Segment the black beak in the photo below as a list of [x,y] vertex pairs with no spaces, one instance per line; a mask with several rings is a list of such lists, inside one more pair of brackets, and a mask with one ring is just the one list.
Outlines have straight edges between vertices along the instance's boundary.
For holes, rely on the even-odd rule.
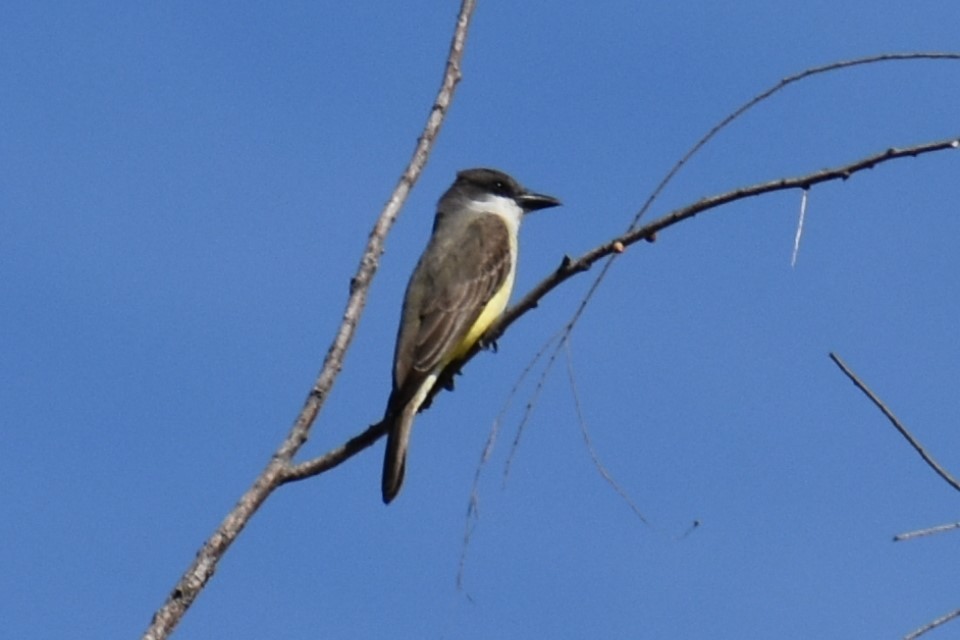
[[517,196],[515,200],[520,207],[527,213],[543,209],[559,206],[561,203],[558,199],[551,196],[529,192],[525,192]]

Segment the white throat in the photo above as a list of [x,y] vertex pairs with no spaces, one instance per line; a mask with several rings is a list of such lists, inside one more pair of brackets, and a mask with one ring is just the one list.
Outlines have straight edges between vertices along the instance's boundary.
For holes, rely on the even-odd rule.
[[521,219],[524,214],[523,210],[512,198],[500,196],[492,194],[485,194],[481,200],[469,200],[468,207],[472,212],[479,213],[492,213],[501,217],[508,225],[511,231],[511,235],[515,234],[519,227]]

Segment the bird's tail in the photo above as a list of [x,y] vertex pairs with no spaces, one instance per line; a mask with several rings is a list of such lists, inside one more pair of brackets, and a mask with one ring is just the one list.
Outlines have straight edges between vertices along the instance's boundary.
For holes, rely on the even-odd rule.
[[413,421],[416,411],[411,408],[415,403],[408,403],[398,414],[385,418],[393,423],[388,427],[388,435],[383,467],[382,484],[382,496],[384,504],[389,504],[399,492],[404,479],[406,458]]

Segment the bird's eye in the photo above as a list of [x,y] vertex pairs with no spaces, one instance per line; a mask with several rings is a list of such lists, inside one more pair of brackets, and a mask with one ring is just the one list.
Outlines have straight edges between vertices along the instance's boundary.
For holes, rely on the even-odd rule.
[[496,181],[493,185],[493,191],[498,195],[508,195],[508,188],[505,182],[501,181]]

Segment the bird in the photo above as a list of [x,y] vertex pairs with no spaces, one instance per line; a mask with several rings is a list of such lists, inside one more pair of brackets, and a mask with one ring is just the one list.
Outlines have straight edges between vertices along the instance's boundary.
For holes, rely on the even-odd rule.
[[472,168],[458,172],[452,185],[439,199],[431,235],[406,287],[393,359],[392,386],[382,422],[387,434],[381,487],[383,503],[390,504],[402,487],[413,421],[446,366],[464,356],[480,339],[506,308],[513,286],[517,267],[519,227],[524,214],[561,205],[557,198],[528,190],[508,174],[493,168]]

